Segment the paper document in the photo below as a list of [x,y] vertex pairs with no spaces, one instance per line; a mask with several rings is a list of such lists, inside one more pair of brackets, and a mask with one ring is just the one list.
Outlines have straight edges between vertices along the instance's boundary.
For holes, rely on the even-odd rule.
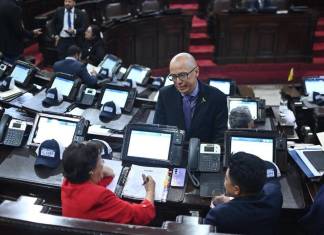
[[156,184],[155,191],[155,201],[166,201],[168,182],[169,184],[169,172],[168,168],[149,167],[134,165],[132,165],[125,184],[123,191],[122,196],[130,198],[139,199],[141,200],[145,198],[146,192],[143,183],[142,174],[148,176],[152,176]]
[[1,92],[0,93],[0,99],[3,100],[9,99],[16,96],[21,94],[22,93],[24,92],[19,88],[15,86],[13,86],[13,88],[7,91]]
[[120,175],[122,170],[122,162],[120,161],[114,160],[110,160],[104,159],[104,165],[108,166],[113,169],[115,176],[112,181],[107,187],[107,189],[112,190],[110,191],[115,192],[115,189]]

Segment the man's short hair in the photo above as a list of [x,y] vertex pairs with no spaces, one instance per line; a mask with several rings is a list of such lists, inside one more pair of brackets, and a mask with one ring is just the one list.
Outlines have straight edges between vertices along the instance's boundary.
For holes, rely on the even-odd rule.
[[73,143],[66,148],[63,154],[63,175],[72,183],[82,183],[90,179],[90,171],[95,170],[96,166],[100,152],[100,150],[97,144],[89,142],[85,142],[83,143]]
[[66,55],[71,57],[76,55],[77,54],[81,54],[81,50],[78,46],[74,45],[71,45],[68,49],[67,53],[68,54]]
[[239,106],[231,110],[229,117],[229,124],[231,128],[248,128],[250,123],[252,122],[252,116],[248,107],[246,106]]
[[265,183],[266,179],[266,169],[265,162],[257,156],[243,152],[237,152],[230,157],[229,162],[229,175],[230,179],[234,185],[238,185],[242,193],[255,194],[261,191]]

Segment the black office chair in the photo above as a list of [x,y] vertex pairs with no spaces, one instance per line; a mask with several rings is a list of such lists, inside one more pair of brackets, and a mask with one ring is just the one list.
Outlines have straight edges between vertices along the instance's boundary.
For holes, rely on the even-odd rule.
[[110,3],[106,5],[105,14],[107,19],[122,15],[123,15],[122,7],[121,3],[117,2],[115,3]]

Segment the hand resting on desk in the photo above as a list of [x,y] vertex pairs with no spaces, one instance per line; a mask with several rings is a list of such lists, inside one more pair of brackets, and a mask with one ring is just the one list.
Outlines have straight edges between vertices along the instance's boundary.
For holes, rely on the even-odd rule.
[[144,184],[144,187],[146,191],[146,194],[145,199],[149,200],[150,202],[154,203],[155,193],[155,183],[154,179],[150,176],[148,176],[142,175],[143,180]]

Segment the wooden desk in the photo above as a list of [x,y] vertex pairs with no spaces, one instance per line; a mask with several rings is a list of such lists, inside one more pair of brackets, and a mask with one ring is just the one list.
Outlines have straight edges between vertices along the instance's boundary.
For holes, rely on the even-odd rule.
[[213,41],[215,46],[214,57],[215,62],[220,64],[235,63],[259,63],[270,62],[274,63],[291,62],[312,62],[312,46],[315,26],[317,18],[317,14],[312,11],[307,11],[302,13],[276,14],[248,13],[215,13],[210,17],[208,26],[210,36]]

